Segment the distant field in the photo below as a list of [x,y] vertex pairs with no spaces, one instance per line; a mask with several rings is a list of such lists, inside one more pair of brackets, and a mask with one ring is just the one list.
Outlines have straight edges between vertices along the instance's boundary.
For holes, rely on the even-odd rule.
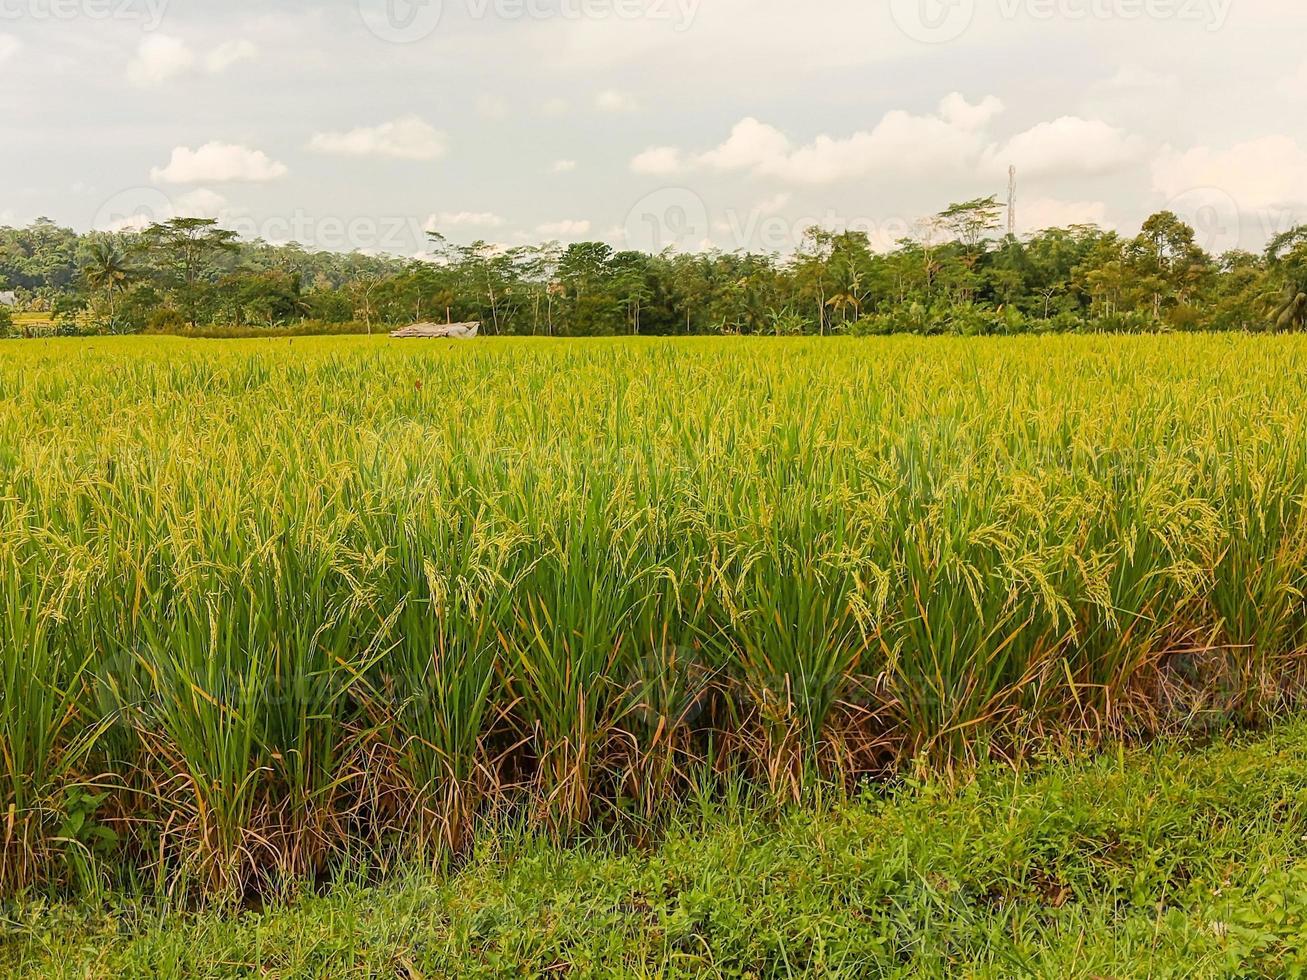
[[794,799],[821,783],[911,767],[940,771],[1105,736],[1255,724],[1300,702],[1307,577],[1307,338],[1182,337],[990,340],[482,342],[448,345],[349,338],[219,342],[150,338],[12,342],[0,364],[0,811],[7,814],[0,888],[78,881],[125,868],[183,891],[263,890],[373,855],[435,860],[465,847],[490,808],[508,809],[555,833],[591,823],[640,834],[708,767],[742,776],[771,798]]

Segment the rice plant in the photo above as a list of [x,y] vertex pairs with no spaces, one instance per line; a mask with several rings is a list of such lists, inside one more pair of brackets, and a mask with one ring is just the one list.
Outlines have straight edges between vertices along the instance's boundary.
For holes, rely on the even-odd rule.
[[352,859],[447,861],[466,848],[479,821],[511,809],[563,835],[595,822],[652,827],[666,798],[703,789],[696,772],[729,767],[785,802],[830,779],[851,783],[911,763],[948,769],[1058,743],[1259,721],[1301,703],[1307,635],[1307,349],[1299,337],[1024,338],[1020,339],[496,341],[446,348],[352,338],[214,342],[158,338],[14,342],[0,371],[0,890],[68,884],[70,863],[210,896],[274,890]]

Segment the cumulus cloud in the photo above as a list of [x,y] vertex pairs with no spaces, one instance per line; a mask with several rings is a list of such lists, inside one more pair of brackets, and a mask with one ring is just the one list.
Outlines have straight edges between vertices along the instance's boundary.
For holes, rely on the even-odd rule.
[[1005,169],[1008,164],[1015,164],[1026,177],[1099,176],[1117,171],[1139,160],[1143,150],[1141,141],[1119,129],[1099,120],[1087,120],[1073,116],[1065,116],[1050,122],[1041,123],[1013,137],[1004,144],[987,151],[989,169],[993,172]]
[[629,94],[616,90],[605,90],[595,96],[595,106],[602,111],[616,113],[635,111],[639,106],[634,97]]
[[1002,103],[991,97],[974,104],[955,92],[943,99],[936,114],[918,115],[899,110],[888,112],[875,127],[843,137],[820,135],[808,144],[796,145],[785,133],[752,117],[741,121],[722,145],[699,156],[698,163],[722,170],[744,170],[797,183],[822,184],[888,172],[922,175],[953,171],[977,160],[987,146],[984,125],[1002,112]]
[[656,176],[666,176],[678,173],[685,169],[687,165],[680,150],[675,147],[666,146],[664,147],[653,147],[639,154],[631,160],[630,169],[637,174]]
[[664,175],[695,167],[749,173],[797,183],[822,184],[872,176],[897,175],[919,178],[961,174],[998,175],[1012,162],[1032,176],[1046,177],[1095,175],[1111,172],[1139,159],[1142,145],[1123,131],[1102,122],[1069,116],[1036,126],[1005,141],[996,140],[989,127],[1004,111],[1003,103],[991,95],[974,104],[956,92],[944,97],[934,113],[920,115],[898,110],[886,113],[874,127],[841,137],[820,135],[807,144],[798,144],[778,128],[750,116],[737,124],[723,144],[693,156],[676,147],[657,147],[640,154],[630,162],[635,172]]
[[1307,204],[1307,150],[1293,138],[1283,135],[1273,135],[1236,144],[1227,149],[1199,146],[1183,151],[1167,146],[1155,158],[1152,168],[1153,187],[1168,198],[1175,198],[1199,189],[1215,190],[1232,199],[1243,210],[1265,210]]
[[194,51],[180,38],[159,34],[152,34],[142,39],[138,46],[135,58],[129,62],[127,70],[128,79],[134,84],[142,87],[161,84],[174,77],[188,72],[194,68],[197,60]]
[[563,220],[556,222],[541,224],[536,229],[539,234],[555,238],[579,238],[589,234],[592,226],[589,220]]
[[6,33],[0,33],[0,64],[3,64],[18,53],[22,46],[21,40],[14,35]]
[[575,160],[565,159],[556,160],[552,167],[552,172],[556,174],[569,173],[575,171],[578,165]]
[[173,150],[169,165],[151,170],[151,179],[158,183],[182,184],[240,182],[267,182],[283,177],[289,171],[285,165],[272,159],[262,151],[248,148],[244,146],[214,141],[197,148],[178,147]]
[[424,229],[428,231],[437,231],[443,228],[470,227],[499,228],[506,224],[503,218],[491,212],[463,212],[443,212],[430,216]]
[[309,148],[316,152],[335,155],[364,157],[371,156],[410,160],[436,160],[446,153],[445,135],[417,116],[408,116],[373,127],[363,127],[344,132],[327,132],[315,134],[310,141]]
[[777,129],[754,118],[749,117],[736,124],[727,140],[716,148],[701,155],[698,160],[703,164],[722,170],[754,169],[768,170],[777,166],[790,155],[791,145],[789,138]]
[[141,87],[158,86],[176,77],[199,71],[213,75],[220,74],[236,63],[254,58],[258,54],[255,45],[246,40],[231,40],[219,45],[202,58],[183,40],[174,36],[151,33],[140,41],[134,58],[128,63],[127,76],[130,82]]

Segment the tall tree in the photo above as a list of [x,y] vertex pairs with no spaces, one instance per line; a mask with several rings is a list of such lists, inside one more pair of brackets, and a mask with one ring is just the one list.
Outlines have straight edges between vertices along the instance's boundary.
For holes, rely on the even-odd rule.
[[116,330],[117,324],[115,298],[141,276],[141,271],[131,261],[127,253],[108,237],[102,237],[90,243],[82,263],[82,276],[88,288],[103,295],[110,326]]
[[200,312],[205,300],[206,286],[216,273],[220,258],[239,251],[238,238],[235,232],[220,228],[215,220],[199,218],[176,218],[167,222],[152,224],[141,235],[141,245],[151,257],[166,286],[172,290],[189,325],[194,328],[198,325]]

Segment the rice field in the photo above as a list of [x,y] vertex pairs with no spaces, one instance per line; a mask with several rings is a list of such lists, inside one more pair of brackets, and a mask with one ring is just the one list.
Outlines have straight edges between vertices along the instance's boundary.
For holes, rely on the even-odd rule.
[[447,346],[348,338],[218,342],[144,337],[5,343],[0,375],[0,892],[84,882],[108,869],[174,891],[221,894],[268,890],[360,859],[441,863],[463,851],[480,822],[510,811],[563,836],[595,823],[645,829],[707,772],[744,780],[781,802],[817,787],[916,768],[963,773],[973,763],[1168,731],[1256,725],[1302,701],[1307,618],[1307,338],[1178,336],[1129,338],[484,342]]

